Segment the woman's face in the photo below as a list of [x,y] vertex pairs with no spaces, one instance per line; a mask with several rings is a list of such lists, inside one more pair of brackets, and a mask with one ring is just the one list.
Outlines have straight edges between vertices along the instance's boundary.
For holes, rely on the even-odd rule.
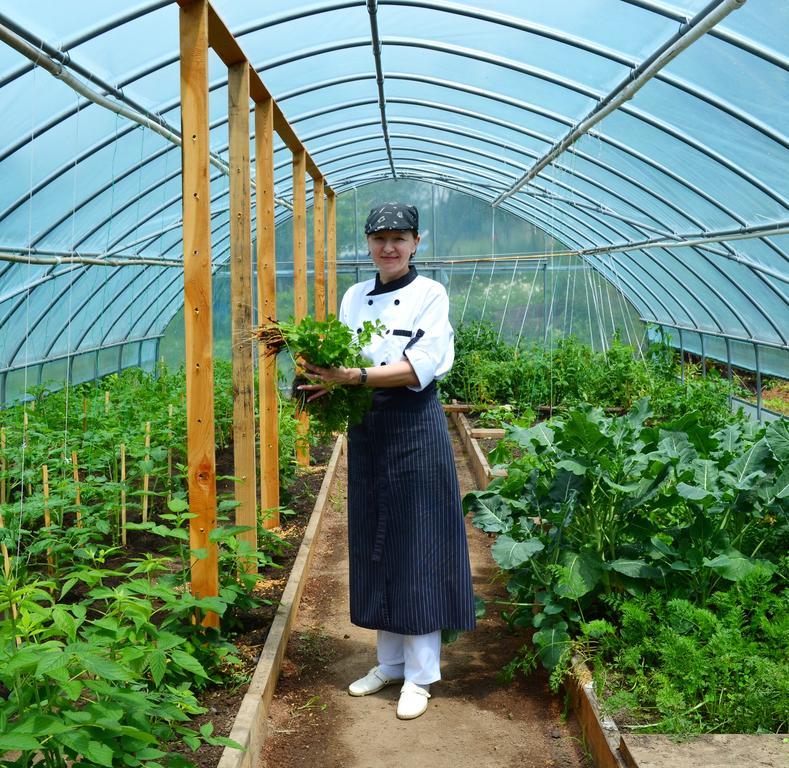
[[381,283],[388,283],[408,273],[410,257],[415,253],[420,238],[409,231],[385,230],[367,236],[368,247],[373,260],[379,272]]

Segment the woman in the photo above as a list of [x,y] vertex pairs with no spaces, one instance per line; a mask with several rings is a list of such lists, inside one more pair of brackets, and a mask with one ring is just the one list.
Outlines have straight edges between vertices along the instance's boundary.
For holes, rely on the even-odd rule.
[[372,406],[362,422],[348,431],[348,488],[351,622],[377,631],[378,665],[348,687],[352,696],[370,695],[393,683],[403,681],[397,709],[397,718],[412,719],[426,712],[430,684],[440,679],[441,629],[471,630],[475,624],[474,600],[458,484],[445,416],[436,396],[436,381],[448,373],[454,358],[453,331],[448,320],[448,297],[442,285],[418,274],[411,262],[419,242],[417,208],[399,203],[386,203],[370,211],[365,227],[370,254],[379,272],[374,279],[352,285],[342,300],[339,318],[351,328],[360,330],[364,320],[381,320],[387,331],[375,337],[363,352],[374,363],[369,369],[305,367],[316,383],[301,387],[313,391],[310,400],[325,394],[325,383],[373,387]]

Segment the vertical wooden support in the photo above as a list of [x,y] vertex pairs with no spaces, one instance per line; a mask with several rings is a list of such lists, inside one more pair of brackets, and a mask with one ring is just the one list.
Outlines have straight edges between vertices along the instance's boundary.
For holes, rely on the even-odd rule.
[[[269,98],[255,105],[257,251],[258,325],[276,317],[276,283],[273,150],[274,146],[273,99]],[[279,463],[277,365],[275,356],[266,356],[264,348],[261,344],[258,348],[259,358],[260,467],[260,489],[261,509],[269,511],[264,520],[264,526],[268,529],[279,527]]]
[[325,257],[325,220],[324,191],[325,185],[322,177],[313,181],[313,231],[314,253],[314,289],[315,319],[322,321],[326,319],[326,280]]
[[[5,428],[0,428],[0,528],[5,528],[2,512],[2,506],[7,502],[6,491],[6,478],[5,476],[7,465],[5,454],[6,448],[6,435]],[[10,576],[10,560],[8,550],[5,542],[1,542],[0,547],[2,551],[3,565],[3,573],[7,581]]]
[[[180,76],[183,143],[182,148],[185,345],[186,374],[187,448],[189,510],[195,517],[190,520],[190,545],[192,550],[201,550],[203,557],[193,557],[191,570],[193,595],[200,598],[218,595],[218,567],[217,546],[208,539],[216,524],[216,478],[213,388],[213,356],[211,287],[208,83],[208,4],[206,0],[196,0],[179,9],[180,33]],[[219,616],[209,611],[202,622],[209,626],[219,626]]]
[[[228,67],[228,112],[229,130],[231,308],[233,385],[233,419],[234,475],[241,480],[235,484],[236,525],[249,526],[250,530],[241,533],[240,538],[249,542],[254,552],[257,548],[257,487],[255,441],[254,386],[254,369],[252,335],[252,277],[250,174],[249,79],[249,64],[245,60]],[[251,573],[257,570],[253,559],[245,565]]]
[[[51,517],[49,507],[49,500],[50,492],[48,472],[48,465],[42,465],[42,472],[43,498],[43,506],[44,526],[48,529],[51,525]],[[47,565],[47,572],[50,577],[54,576],[54,560],[51,547],[47,547],[46,553]]]
[[120,506],[120,516],[121,542],[124,547],[127,543],[127,531],[126,527],[127,519],[126,494],[126,448],[124,443],[120,443],[120,478],[121,490],[120,495],[121,499]]
[[326,199],[327,258],[327,313],[336,315],[338,310],[337,303],[336,246],[336,197],[334,191],[329,189]]
[[[141,518],[143,523],[148,522],[149,495],[150,475],[146,467],[143,476],[143,492],[141,506]],[[150,461],[151,424],[148,420],[145,424],[145,438],[144,445],[145,449],[144,460],[146,464]]]
[[71,455],[73,474],[73,480],[75,484],[75,497],[76,519],[76,524],[78,528],[82,528],[81,505],[80,479],[79,475],[78,460],[77,451],[72,451]]
[[174,411],[173,404],[168,404],[168,428],[167,432],[168,438],[167,461],[167,494],[166,501],[169,506],[172,496],[172,485],[173,463],[173,413]]
[[[294,302],[294,315],[296,322],[306,316],[308,311],[307,278],[306,219],[306,151],[302,149],[293,153],[293,218]],[[297,464],[301,466],[309,466],[309,449],[307,440],[308,420],[306,412],[301,412],[297,432]]]

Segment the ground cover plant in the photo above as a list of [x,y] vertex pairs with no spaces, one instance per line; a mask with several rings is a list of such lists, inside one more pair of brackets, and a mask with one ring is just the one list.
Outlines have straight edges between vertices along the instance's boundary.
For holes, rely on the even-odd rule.
[[596,352],[573,337],[560,338],[550,346],[535,345],[515,346],[502,341],[493,327],[484,323],[470,323],[459,327],[456,335],[454,367],[440,385],[442,397],[446,403],[453,399],[476,406],[507,406],[516,418],[531,413],[549,413],[587,402],[614,411],[628,410],[640,397],[649,396],[655,417],[669,420],[693,408],[704,409],[720,426],[727,421],[730,410],[728,398],[736,388],[714,371],[708,377],[699,377],[697,367],[687,366],[682,377],[675,351],[664,343],[653,343],[643,355],[614,336],[606,352]]
[[[187,753],[203,744],[225,745],[231,742],[214,734],[210,722],[193,728],[188,722],[205,710],[197,699],[203,688],[238,676],[240,664],[229,638],[238,621],[260,597],[253,590],[256,577],[238,567],[253,558],[260,567],[271,567],[286,545],[274,532],[261,533],[259,552],[236,537],[243,529],[230,523],[235,501],[220,501],[218,526],[211,536],[220,553],[220,596],[196,599],[189,587],[190,552],[184,470],[185,419],[183,375],[160,371],[156,378],[133,369],[98,383],[49,393],[40,388],[28,402],[0,412],[0,546],[0,765],[23,766],[39,759],[54,767],[78,760],[83,765],[188,765]],[[217,443],[220,449],[228,443],[232,413],[230,365],[216,364]],[[207,629],[194,619],[209,610],[221,615],[222,630]],[[294,415],[287,402],[280,410],[286,434]],[[292,475],[294,464],[289,456],[280,460],[282,474]],[[294,450],[293,443],[283,439],[281,450]],[[7,751],[19,751],[18,757],[1,756]]]
[[[602,409],[582,404],[551,420],[528,428],[509,426],[506,438],[490,459],[507,468],[507,476],[493,481],[487,490],[469,494],[463,502],[475,525],[496,536],[491,553],[507,576],[511,603],[504,615],[513,627],[534,628],[533,649],[526,646],[506,671],[511,675],[540,663],[554,671],[554,683],[561,681],[573,651],[597,649],[620,670],[635,673],[639,684],[628,680],[641,712],[651,712],[663,728],[678,725],[708,730],[730,726],[742,700],[749,697],[749,715],[738,722],[772,730],[786,724],[787,690],[784,685],[760,686],[754,682],[787,671],[785,558],[789,536],[789,431],[785,421],[762,427],[730,412],[723,427],[717,410],[691,411],[670,421],[657,419],[644,398],[624,416],[607,416]],[[724,674],[720,654],[704,666],[701,653],[691,654],[690,643],[702,644],[704,635],[665,617],[683,612],[707,618],[706,627],[723,649],[726,638],[739,631],[746,651],[730,654],[732,674]],[[693,688],[680,673],[673,683],[654,659],[661,658],[668,667],[685,646],[709,686]],[[751,616],[736,607],[739,592],[754,595],[759,584],[762,608],[751,606],[759,617],[750,636],[743,630]],[[755,661],[751,674],[735,674],[748,653]],[[760,643],[762,656],[776,663],[759,665],[753,643]],[[763,625],[775,621],[783,629],[767,631]]]

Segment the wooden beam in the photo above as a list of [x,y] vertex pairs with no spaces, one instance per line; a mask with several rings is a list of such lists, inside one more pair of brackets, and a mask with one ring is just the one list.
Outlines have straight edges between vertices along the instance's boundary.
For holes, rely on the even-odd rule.
[[327,255],[327,313],[336,315],[338,311],[337,304],[336,243],[336,197],[333,191],[327,189],[326,200]]
[[[183,140],[182,147],[184,280],[188,492],[190,513],[196,516],[190,520],[190,548],[206,554],[201,558],[193,557],[191,566],[192,592],[198,598],[216,596],[218,592],[218,569],[217,546],[208,539],[216,524],[216,474],[213,387],[213,358],[211,284],[211,256],[208,90],[208,7],[206,0],[196,0],[180,8],[180,79]],[[219,616],[209,611],[202,620],[209,626],[219,626]]]
[[[257,246],[258,325],[276,318],[276,283],[273,152],[274,148],[273,101],[270,97],[255,104]],[[259,363],[260,461],[260,488],[261,508],[269,513],[264,519],[264,526],[269,529],[279,527],[279,463],[277,370],[276,357],[265,355],[264,346],[258,345]]]
[[[297,322],[308,314],[307,261],[306,196],[306,151],[302,149],[293,153],[293,246],[294,276],[294,317]],[[297,445],[297,464],[301,466],[309,466],[309,453],[307,440],[308,422],[306,411],[302,411],[299,419]]]
[[[231,322],[232,334],[234,475],[240,480],[235,483],[236,524],[251,528],[239,534],[240,539],[249,542],[253,551],[257,551],[257,488],[255,439],[253,334],[252,323],[252,276],[249,97],[249,62],[241,61],[228,67],[228,116],[230,183],[229,201],[230,207]],[[245,564],[248,572],[254,573],[257,569],[255,561],[251,560]]]
[[324,182],[323,178],[313,181],[313,232],[314,254],[314,294],[315,314],[316,320],[326,320],[326,286],[325,253],[325,217],[324,194]]

